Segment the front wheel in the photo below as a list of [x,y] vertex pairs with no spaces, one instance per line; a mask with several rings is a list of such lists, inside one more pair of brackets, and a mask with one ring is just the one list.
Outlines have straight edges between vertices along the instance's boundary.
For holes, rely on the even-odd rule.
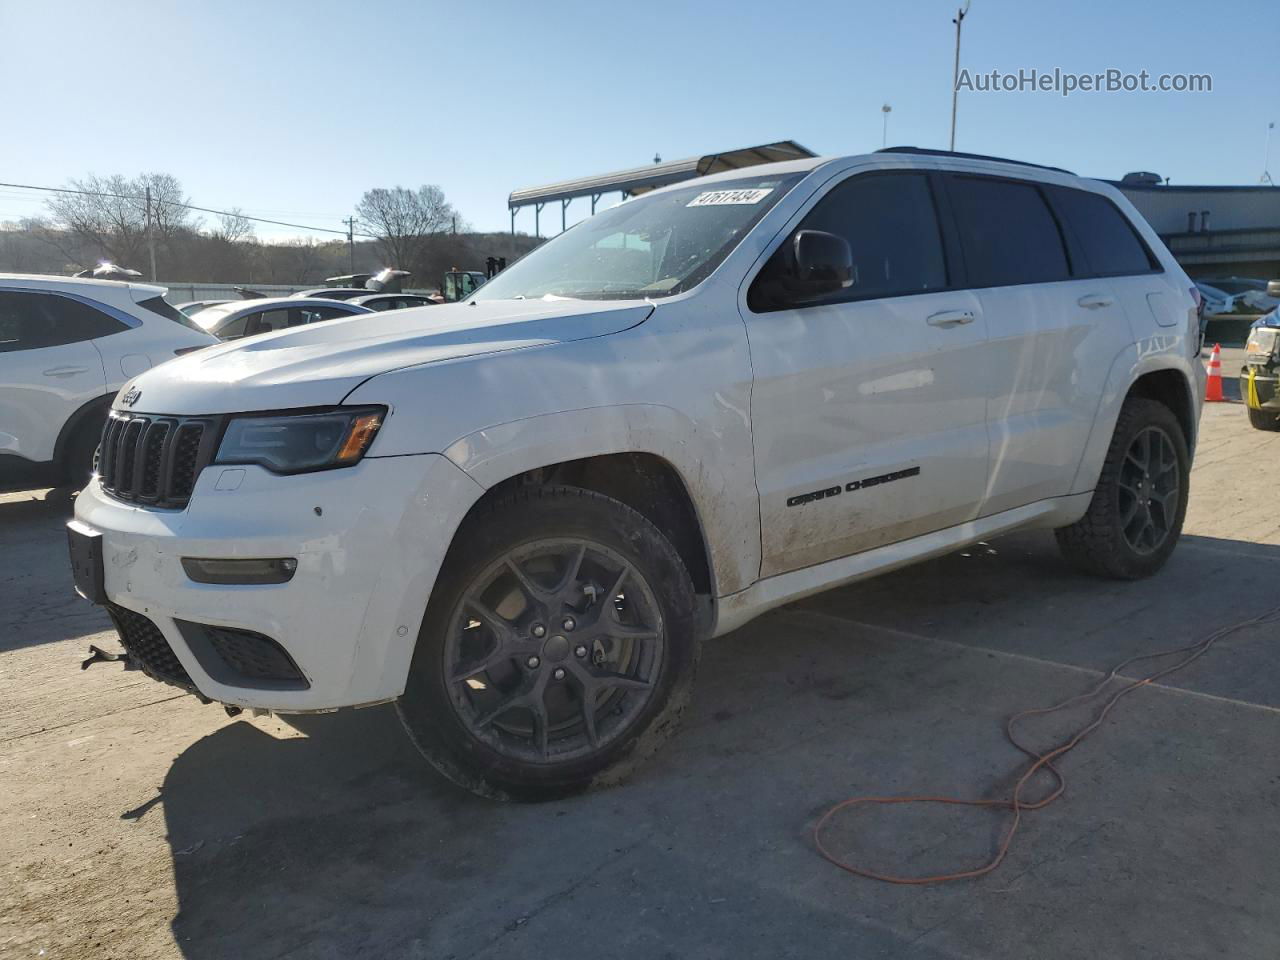
[[1119,579],[1134,579],[1150,576],[1163,567],[1180,536],[1188,498],[1190,457],[1181,426],[1169,408],[1154,400],[1130,397],[1123,405],[1089,509],[1080,521],[1055,531],[1061,551],[1070,563],[1087,573]]
[[477,794],[502,799],[540,800],[564,796],[619,779],[655,750],[672,732],[689,696],[699,652],[692,583],[674,547],[641,515],[618,501],[570,486],[519,490],[468,519],[458,533],[429,602],[399,710],[404,727],[425,757],[450,779]]
[[1274,412],[1265,410],[1256,410],[1249,407],[1248,414],[1250,424],[1256,429],[1266,431],[1280,431],[1280,416]]
[[88,483],[94,472],[96,465],[96,456],[102,431],[101,422],[81,424],[69,441],[64,462],[65,481],[73,488],[80,489]]

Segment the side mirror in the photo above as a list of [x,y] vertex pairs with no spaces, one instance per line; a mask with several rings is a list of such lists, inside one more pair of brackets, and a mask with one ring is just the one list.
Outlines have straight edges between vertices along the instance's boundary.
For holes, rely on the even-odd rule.
[[853,284],[853,260],[850,245],[845,238],[825,231],[811,230],[799,230],[793,237],[793,252],[794,275],[788,279],[788,292],[798,300],[813,299],[848,288]]
[[1280,280],[1273,279],[1268,282],[1266,289],[1266,293],[1268,296],[1280,298]]

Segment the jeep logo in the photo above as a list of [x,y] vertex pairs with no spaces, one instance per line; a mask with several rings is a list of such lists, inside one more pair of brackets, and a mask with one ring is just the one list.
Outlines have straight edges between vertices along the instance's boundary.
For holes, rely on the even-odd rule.
[[132,387],[124,394],[121,400],[124,405],[131,407],[141,398],[141,391],[136,387]]

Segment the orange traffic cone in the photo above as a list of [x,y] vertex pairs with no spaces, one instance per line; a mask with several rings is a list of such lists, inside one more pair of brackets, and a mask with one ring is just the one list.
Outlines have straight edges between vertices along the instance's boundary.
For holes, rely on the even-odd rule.
[[1207,367],[1207,374],[1205,402],[1224,402],[1221,372],[1220,344],[1214,344]]

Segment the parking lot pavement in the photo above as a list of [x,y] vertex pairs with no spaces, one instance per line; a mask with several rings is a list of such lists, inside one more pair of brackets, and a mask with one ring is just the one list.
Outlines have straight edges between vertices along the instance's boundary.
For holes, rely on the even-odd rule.
[[[1006,715],[1086,689],[1104,667],[1130,655],[1186,642],[1279,603],[1280,521],[1273,506],[1280,436],[1250,430],[1238,404],[1206,409],[1185,539],[1164,573],[1131,585],[1081,578],[1061,564],[1048,533],[1017,534],[781,610],[709,645],[685,732],[625,786],[566,802],[527,807],[479,801],[441,781],[412,753],[388,708],[310,718],[238,720],[113,665],[78,670],[89,641],[114,648],[104,616],[70,594],[61,526],[70,502],[40,493],[0,496],[0,955],[59,957],[772,957],[1274,957],[1280,954],[1280,816],[1280,675],[1274,627],[1238,633],[1183,673],[1127,698],[1100,732],[1064,761],[1067,795],[1030,816],[1004,866],[988,879],[923,888],[891,887],[841,874],[815,854],[808,833],[820,812],[849,794],[935,792],[987,797],[1007,790],[1021,758],[999,733]],[[829,841],[870,867],[918,873],[971,865],[988,857],[1003,820],[979,810],[882,808],[840,821]],[[1047,743],[1065,722],[1033,728]]]

